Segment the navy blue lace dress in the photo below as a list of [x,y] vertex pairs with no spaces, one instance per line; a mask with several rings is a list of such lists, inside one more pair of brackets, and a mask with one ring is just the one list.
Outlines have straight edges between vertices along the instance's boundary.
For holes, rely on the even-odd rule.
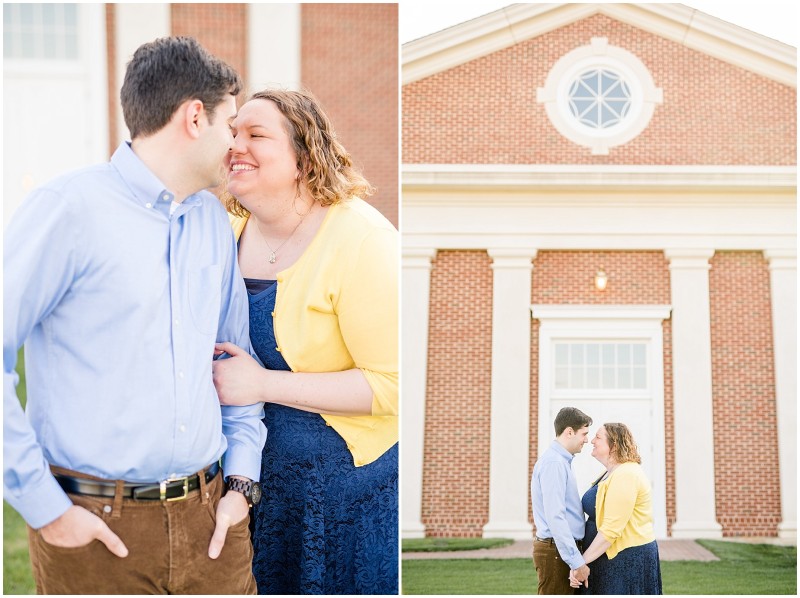
[[[602,595],[659,595],[663,593],[658,550],[657,544],[655,540],[645,545],[627,548],[618,553],[613,559],[609,559],[605,553],[589,564],[590,570],[588,590],[582,585],[578,593]],[[590,546],[597,534],[596,511],[596,499],[599,480],[582,496],[583,509],[588,516],[583,544],[584,551]]]
[[[263,451],[261,481],[265,495],[254,513],[253,535],[254,555],[253,570],[260,594],[398,594],[398,448],[396,444],[376,461],[356,468],[346,443],[320,415],[278,405],[266,404],[264,421],[269,434]],[[276,347],[272,320],[277,288],[274,282],[245,279],[250,297],[250,335],[254,350],[268,369],[290,370]]]

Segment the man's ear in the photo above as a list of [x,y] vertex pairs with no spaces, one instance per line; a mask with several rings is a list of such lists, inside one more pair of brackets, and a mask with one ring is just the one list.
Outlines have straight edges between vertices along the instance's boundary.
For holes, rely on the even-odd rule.
[[183,103],[179,109],[183,128],[190,137],[195,139],[199,137],[200,133],[201,123],[205,116],[205,111],[203,102],[198,99],[192,99]]

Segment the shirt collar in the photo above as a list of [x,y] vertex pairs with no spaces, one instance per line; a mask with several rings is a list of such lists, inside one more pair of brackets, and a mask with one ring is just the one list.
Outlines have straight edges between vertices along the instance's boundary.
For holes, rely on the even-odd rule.
[[551,445],[551,447],[554,451],[566,459],[570,464],[573,459],[574,455],[570,453],[556,440],[554,440]]
[[[175,196],[143,162],[133,151],[129,142],[124,141],[118,147],[111,158],[111,162],[127,185],[132,193],[131,199],[138,204],[147,209],[158,208],[168,216],[169,212],[169,207]],[[182,203],[186,205],[198,205],[201,201],[199,194],[193,194],[185,199]]]

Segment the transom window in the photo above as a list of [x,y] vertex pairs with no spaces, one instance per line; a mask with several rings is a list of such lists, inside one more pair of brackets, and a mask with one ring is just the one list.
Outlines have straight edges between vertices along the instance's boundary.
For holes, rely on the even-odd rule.
[[554,389],[575,390],[621,390],[626,389],[643,390],[647,388],[647,345],[639,342],[558,342],[554,346]]
[[78,26],[77,5],[60,3],[44,4],[16,4],[3,4],[4,28],[3,42],[4,46],[4,57],[14,59],[67,60],[78,60]]
[[593,128],[602,129],[616,125],[626,116],[631,106],[631,92],[630,88],[620,75],[608,69],[598,68],[583,73],[576,79],[570,88],[568,95],[569,106],[573,115],[580,123]]

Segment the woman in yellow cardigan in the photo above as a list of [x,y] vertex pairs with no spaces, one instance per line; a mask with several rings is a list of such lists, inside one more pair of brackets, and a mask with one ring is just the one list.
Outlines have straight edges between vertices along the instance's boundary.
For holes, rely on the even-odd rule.
[[[650,484],[643,472],[637,446],[629,429],[623,423],[606,423],[600,427],[592,441],[592,455],[606,467],[606,471],[583,496],[582,502],[587,519],[583,546],[588,546],[583,555],[585,562],[590,565],[590,575],[581,592],[587,594],[662,594],[662,587],[658,549],[653,530],[653,516]],[[579,583],[571,577],[572,587],[579,587]]]
[[250,296],[250,335],[254,350],[265,367],[233,344],[216,346],[230,357],[214,361],[214,379],[222,404],[236,405],[264,401],[268,436],[262,462],[263,499],[254,507],[254,572],[260,594],[395,594],[398,590],[398,233],[391,223],[363,200],[373,189],[352,167],[350,156],[338,141],[329,120],[311,93],[269,90],[254,94],[241,108],[232,125],[234,140],[229,161],[227,204],[239,244],[239,263]]

